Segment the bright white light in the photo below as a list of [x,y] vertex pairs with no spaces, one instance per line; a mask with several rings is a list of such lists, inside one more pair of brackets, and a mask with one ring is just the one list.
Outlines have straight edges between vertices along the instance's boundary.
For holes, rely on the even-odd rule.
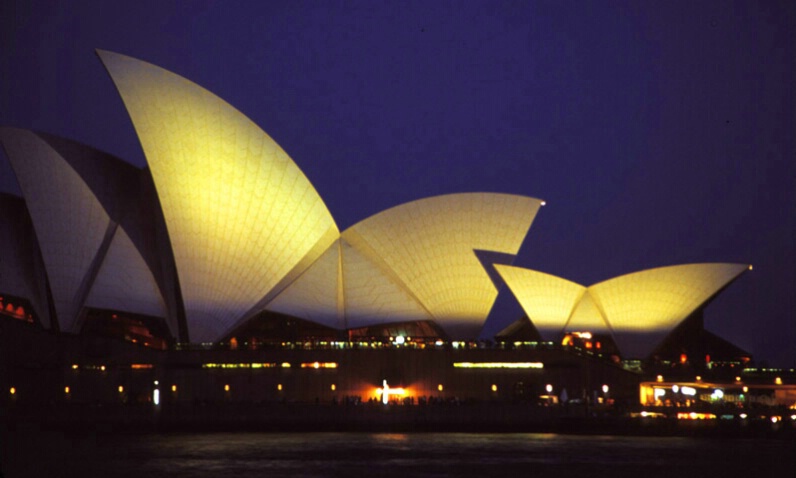
[[742,419],[746,419],[747,418],[747,414],[746,413],[742,413],[738,416]]
[[553,386],[551,384],[547,384],[545,388],[546,392],[548,393],[552,393],[553,389]]
[[399,336],[395,337],[395,344],[400,345],[404,344],[405,342],[405,338],[402,336]]
[[389,387],[386,380],[387,379],[383,380],[382,397],[382,401],[384,405],[388,404],[389,400]]
[[155,405],[159,405],[160,397],[159,389],[155,389],[153,392],[153,402]]
[[672,386],[672,391],[677,394],[680,389],[680,387],[676,384]]
[[654,398],[657,400],[664,396],[666,392],[664,389],[659,388],[655,388],[654,391]]
[[605,394],[607,394],[609,390],[609,386],[606,384],[605,383],[602,387],[602,392]]
[[681,387],[680,392],[685,395],[692,396],[696,395],[696,391],[697,390],[692,387],[685,386]]
[[723,399],[724,395],[724,393],[723,391],[719,389],[715,389],[713,393],[712,394],[712,398],[718,400]]

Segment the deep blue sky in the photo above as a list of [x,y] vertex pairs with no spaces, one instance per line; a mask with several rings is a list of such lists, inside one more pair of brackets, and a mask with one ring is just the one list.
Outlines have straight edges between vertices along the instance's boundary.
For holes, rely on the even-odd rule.
[[[0,4],[0,123],[48,132],[81,141],[143,166],[144,159],[129,117],[93,49],[108,49],[150,61],[204,86],[252,118],[288,152],[322,195],[341,229],[393,205],[436,194],[475,191],[516,193],[546,199],[517,263],[587,285],[640,269],[681,263],[718,261],[752,263],[755,268],[729,287],[706,311],[706,327],[774,365],[796,366],[796,100],[796,5],[791,0],[758,2],[523,2],[367,2],[195,2],[139,1],[123,7],[107,1],[37,2],[7,0]],[[0,158],[0,190],[17,189],[4,157]],[[519,310],[504,290],[497,307],[513,317]]]

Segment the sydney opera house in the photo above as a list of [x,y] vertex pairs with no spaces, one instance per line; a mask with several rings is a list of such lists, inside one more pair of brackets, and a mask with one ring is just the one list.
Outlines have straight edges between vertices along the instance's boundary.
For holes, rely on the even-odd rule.
[[[261,129],[233,107],[200,86],[150,63],[102,50],[98,54],[127,107],[148,164],[142,169],[85,145],[43,133],[9,127],[0,128],[0,141],[23,195],[0,195],[0,379],[4,400],[97,402],[304,401],[354,400],[412,403],[429,400],[505,400],[549,403],[580,399],[592,403],[656,401],[688,399],[667,389],[678,384],[707,392],[724,382],[725,397],[741,396],[750,386],[768,401],[796,402],[794,386],[775,387],[749,365],[750,354],[704,329],[703,312],[710,301],[751,268],[748,264],[711,263],[675,265],[636,272],[586,286],[552,275],[511,265],[544,201],[529,197],[496,193],[463,193],[426,198],[393,207],[341,231],[323,201],[296,163]],[[514,295],[526,316],[503,317],[504,329],[494,337],[482,337],[481,330],[501,289]]]

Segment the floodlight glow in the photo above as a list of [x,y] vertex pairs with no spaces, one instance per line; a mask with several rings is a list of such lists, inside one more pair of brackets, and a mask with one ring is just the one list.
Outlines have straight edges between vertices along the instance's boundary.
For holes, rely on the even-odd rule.
[[692,396],[696,395],[696,389],[692,387],[684,386],[680,388],[680,392],[685,395]]
[[154,405],[159,405],[160,401],[160,396],[159,389],[155,389],[153,392],[153,401]]
[[672,391],[677,394],[680,389],[680,387],[676,384],[672,386]]
[[405,338],[402,336],[399,336],[395,337],[395,344],[400,345],[404,344],[405,342]]
[[653,394],[655,399],[658,400],[665,395],[666,391],[664,389],[660,388],[655,388]]

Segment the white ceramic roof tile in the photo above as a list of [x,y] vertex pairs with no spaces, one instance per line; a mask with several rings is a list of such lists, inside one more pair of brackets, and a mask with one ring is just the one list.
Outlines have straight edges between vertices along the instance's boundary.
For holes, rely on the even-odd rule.
[[[516,195],[483,193],[463,193],[427,198],[401,205],[375,215],[351,227],[343,233],[343,237],[372,259],[377,257],[402,286],[428,310],[440,326],[454,337],[465,323],[477,334],[490,310],[498,292],[473,251],[481,250],[512,254],[517,253],[537,212],[541,202],[536,199]],[[456,324],[457,332],[452,332],[452,324]]]
[[0,134],[16,176],[26,200],[40,246],[50,284],[60,330],[74,332],[75,319],[83,306],[77,297],[92,263],[96,257],[109,225],[109,216],[82,179],[56,151],[34,133],[26,130],[2,129]]
[[[154,65],[115,53],[100,51],[100,55],[120,93],[138,134],[159,195],[174,253],[192,341],[216,340],[234,325],[288,274],[330,229],[338,231],[331,215],[311,184],[285,152],[261,129],[233,107],[198,85]],[[215,321],[219,324],[198,324],[204,320]]]
[[523,268],[496,264],[495,268],[517,299],[524,311],[545,340],[551,340],[557,338],[567,322],[580,298],[586,291],[585,287],[557,276]]

